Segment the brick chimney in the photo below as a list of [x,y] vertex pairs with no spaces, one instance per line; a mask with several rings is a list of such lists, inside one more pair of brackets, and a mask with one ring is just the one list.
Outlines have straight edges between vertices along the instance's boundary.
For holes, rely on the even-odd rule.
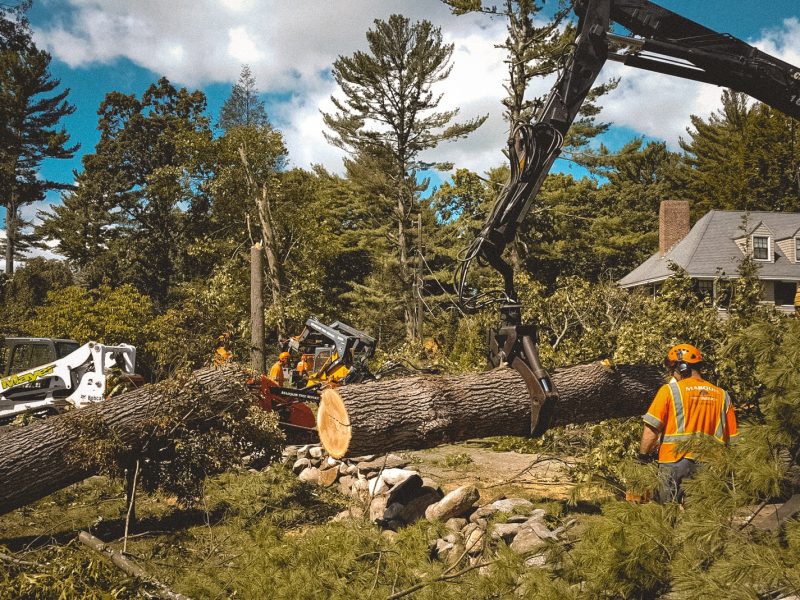
[[661,202],[659,214],[659,254],[663,256],[665,253],[688,234],[690,229],[690,217],[689,202],[681,200],[666,200]]

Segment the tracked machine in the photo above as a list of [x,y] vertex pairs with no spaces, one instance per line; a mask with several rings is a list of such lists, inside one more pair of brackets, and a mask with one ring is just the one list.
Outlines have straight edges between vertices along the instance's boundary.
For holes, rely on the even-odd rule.
[[112,346],[91,342],[81,345],[73,340],[48,338],[10,337],[0,342],[0,421],[7,421],[24,413],[55,413],[101,401],[107,396],[109,379],[113,374],[135,385],[142,384],[142,377],[135,374],[136,351],[133,346],[126,344]]
[[[517,370],[526,382],[531,399],[531,433],[536,434],[546,430],[558,398],[558,392],[539,358],[535,325],[521,322],[522,309],[514,285],[512,267],[502,257],[505,247],[514,240],[519,226],[531,211],[541,185],[561,150],[565,136],[607,59],[633,67],[725,87],[746,93],[794,118],[800,118],[800,70],[730,35],[716,32],[647,0],[575,0],[574,9],[579,20],[575,42],[563,58],[559,76],[533,123],[516,123],[508,143],[511,177],[479,234],[462,255],[455,283],[462,306],[469,310],[495,303],[499,305],[500,327],[490,335],[489,364],[492,368],[506,364]],[[476,259],[493,267],[503,277],[503,290],[476,295],[466,283],[471,262]],[[610,32],[615,22],[630,33],[623,35]]]

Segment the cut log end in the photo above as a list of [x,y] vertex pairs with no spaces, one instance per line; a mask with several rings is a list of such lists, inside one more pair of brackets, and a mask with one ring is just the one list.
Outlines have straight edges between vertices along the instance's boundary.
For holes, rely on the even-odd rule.
[[317,430],[323,446],[333,458],[341,458],[345,456],[349,447],[352,436],[352,430],[348,413],[343,400],[339,393],[334,389],[329,388],[322,392],[320,404],[317,413]]

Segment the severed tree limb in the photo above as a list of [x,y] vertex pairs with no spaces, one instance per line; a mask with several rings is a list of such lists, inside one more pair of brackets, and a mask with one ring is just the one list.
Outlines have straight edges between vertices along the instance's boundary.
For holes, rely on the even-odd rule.
[[[147,439],[142,439],[143,433],[160,421],[167,418],[174,407],[193,402],[201,402],[200,397],[221,415],[244,395],[251,395],[245,385],[247,374],[233,363],[219,367],[208,367],[194,372],[181,387],[158,384],[145,386],[92,405],[49,418],[27,426],[4,431],[0,437],[0,515],[47,496],[51,493],[96,474],[96,469],[71,458],[74,445],[79,444],[84,431],[80,426],[88,419],[97,419],[110,429],[121,443],[130,445],[133,454],[147,446]],[[190,424],[199,420],[203,411],[187,410],[180,420]],[[207,425],[202,421],[198,426]]]
[[[530,431],[530,401],[523,378],[512,368],[499,368],[489,372],[446,377],[420,376],[324,390],[317,418],[317,427],[322,443],[331,456],[336,458],[386,452],[394,450],[430,448],[440,444],[498,435],[528,435]],[[550,425],[595,422],[605,419],[643,414],[658,388],[664,382],[662,368],[648,365],[611,365],[598,362],[556,370],[552,377],[561,395]]]
[[191,600],[190,598],[181,594],[173,592],[165,585],[148,574],[143,568],[120,552],[111,549],[105,542],[85,531],[81,531],[78,537],[79,541],[88,547],[108,558],[120,569],[128,575],[149,584],[158,590],[158,596],[170,600]]

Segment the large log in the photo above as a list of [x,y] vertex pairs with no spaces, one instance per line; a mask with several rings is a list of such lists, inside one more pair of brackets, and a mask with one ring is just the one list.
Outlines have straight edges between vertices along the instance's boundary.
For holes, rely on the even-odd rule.
[[[337,458],[407,449],[429,448],[444,443],[497,435],[529,435],[531,406],[524,380],[514,369],[500,368],[489,372],[447,377],[420,376],[324,390],[317,418],[317,428],[323,445],[330,455]],[[551,425],[593,422],[611,418],[643,414],[659,386],[664,382],[662,368],[644,365],[620,365],[614,367],[599,362],[556,370],[552,377],[561,395],[552,415]]]
[[[184,405],[187,399],[202,398],[216,409],[223,411],[248,391],[243,386],[248,376],[235,365],[212,367],[195,371],[180,389],[173,389],[168,385],[148,385],[104,401],[23,427],[6,429],[0,436],[0,515],[30,503],[71,484],[76,483],[94,474],[94,468],[70,459],[72,448],[85,430],[83,426],[88,419],[99,418],[123,444],[129,444],[135,453],[137,444],[142,443],[142,427],[168,415],[176,405]],[[189,412],[183,419],[191,424],[193,415]],[[209,413],[202,411],[205,419]]]

